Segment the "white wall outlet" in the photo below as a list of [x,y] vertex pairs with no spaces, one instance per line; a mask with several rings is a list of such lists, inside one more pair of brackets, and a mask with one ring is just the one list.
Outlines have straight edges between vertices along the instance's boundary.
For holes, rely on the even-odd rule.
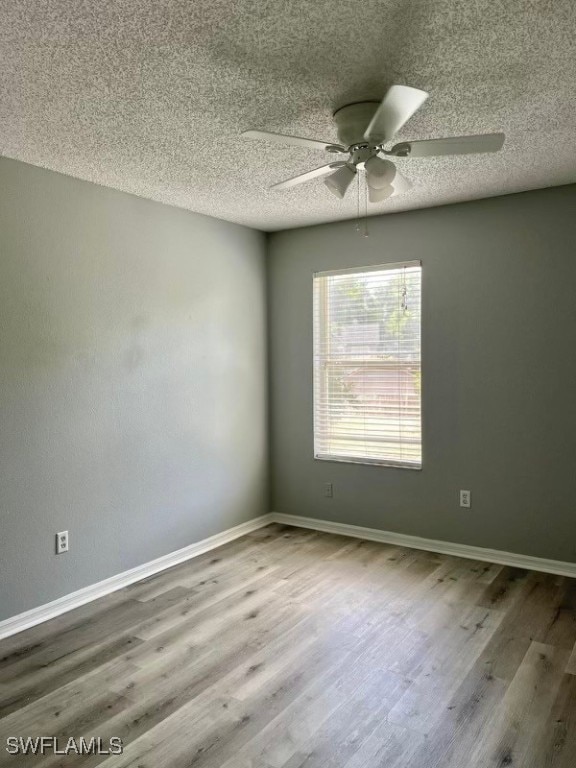
[[471,508],[471,492],[468,490],[460,490],[460,506],[466,508]]
[[69,549],[69,536],[68,531],[64,531],[56,533],[56,554],[61,554],[67,552]]
[[324,496],[328,498],[332,498],[333,496],[333,488],[332,483],[329,483],[329,482],[324,484]]

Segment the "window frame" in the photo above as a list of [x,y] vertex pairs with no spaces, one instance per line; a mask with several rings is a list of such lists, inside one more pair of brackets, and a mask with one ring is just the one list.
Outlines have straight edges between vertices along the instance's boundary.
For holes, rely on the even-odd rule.
[[[421,471],[424,465],[423,414],[423,378],[422,363],[423,353],[422,324],[423,265],[421,260],[407,260],[409,261],[382,263],[381,264],[330,270],[314,271],[312,283],[313,315],[313,353],[312,357],[313,371],[313,456],[315,460],[341,463],[404,469],[415,471]],[[324,335],[328,334],[329,322],[317,323],[316,310],[316,278],[350,274],[351,275],[404,268],[405,267],[418,267],[420,271],[420,303],[419,326],[420,354],[419,358],[420,372],[420,462],[418,463],[403,460],[383,459],[368,457],[349,457],[323,453],[318,450],[318,441],[316,424],[319,412],[318,405],[319,398],[317,390],[316,373],[316,361],[318,345],[317,333]],[[328,298],[325,293],[322,299],[324,306],[321,315],[327,317],[327,304]],[[326,369],[323,379],[328,375]]]

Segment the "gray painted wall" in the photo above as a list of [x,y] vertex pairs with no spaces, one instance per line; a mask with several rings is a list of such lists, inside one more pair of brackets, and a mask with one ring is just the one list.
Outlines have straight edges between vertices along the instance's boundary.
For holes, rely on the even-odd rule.
[[[264,234],[127,195],[3,158],[0,162],[0,620],[184,546],[268,511],[267,482],[266,366]],[[54,555],[54,533],[66,529],[70,530],[70,553]]]
[[[364,239],[356,233],[353,221],[273,234],[269,240],[269,297],[271,332],[272,508],[276,511],[563,560],[576,561],[576,189],[572,186],[370,219],[370,238]],[[423,471],[414,471],[313,460],[312,399],[312,272],[412,259],[423,260]],[[459,509],[458,489],[472,490],[472,510]],[[322,484],[328,480],[334,484],[334,499],[324,499]]]

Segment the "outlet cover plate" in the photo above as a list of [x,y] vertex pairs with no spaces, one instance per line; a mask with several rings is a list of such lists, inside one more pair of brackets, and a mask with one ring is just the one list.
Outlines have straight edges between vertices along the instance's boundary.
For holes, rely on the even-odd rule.
[[69,536],[68,531],[63,531],[56,534],[56,554],[61,554],[67,552],[69,549]]

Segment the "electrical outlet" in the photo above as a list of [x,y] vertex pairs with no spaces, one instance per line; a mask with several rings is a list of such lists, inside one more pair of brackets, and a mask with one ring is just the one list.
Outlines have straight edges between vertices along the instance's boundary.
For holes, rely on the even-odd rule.
[[68,531],[64,531],[56,533],[56,554],[61,554],[67,552],[69,549],[69,536]]
[[468,490],[460,490],[460,506],[466,508],[471,508],[471,492]]
[[325,483],[324,486],[324,496],[328,498],[332,498],[333,496],[333,488],[332,483]]

